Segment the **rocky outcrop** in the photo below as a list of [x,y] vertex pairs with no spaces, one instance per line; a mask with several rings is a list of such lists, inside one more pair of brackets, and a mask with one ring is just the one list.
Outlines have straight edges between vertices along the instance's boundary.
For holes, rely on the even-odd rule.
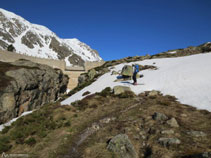
[[176,57],[187,56],[197,54],[206,53],[211,51],[211,43],[209,42],[202,44],[198,46],[190,46],[186,48],[182,49],[179,49],[171,50],[157,54],[151,56],[150,58],[161,58],[172,57]]
[[38,46],[42,48],[43,46],[43,45],[39,39],[39,37],[35,34],[32,32],[30,31],[26,33],[26,35],[21,38],[22,44],[24,44],[28,47],[32,49],[34,48],[34,45],[40,45]]
[[84,62],[85,63],[80,56],[79,56],[75,54],[72,55],[72,56],[68,58],[69,62],[74,65],[83,66],[84,66]]
[[134,148],[134,147],[126,134],[120,134],[116,136],[110,140],[108,145],[107,148],[109,150],[113,152],[118,156],[116,157],[125,158],[137,158],[137,154]]
[[61,44],[54,36],[51,40],[51,42],[49,46],[49,48],[50,48],[56,52],[58,53],[58,57],[59,59],[63,59],[67,56],[71,54],[72,54],[73,50],[67,48],[67,46],[63,45],[61,45]]
[[68,77],[62,73],[62,71],[58,69],[54,69],[48,66],[44,65],[37,64],[30,61],[24,60],[19,60],[10,64],[8,63],[0,62],[0,75],[1,73],[0,80],[0,123],[3,123],[9,120],[22,114],[23,112],[35,109],[41,106],[46,103],[57,100],[60,95],[66,92],[66,88],[68,83]]

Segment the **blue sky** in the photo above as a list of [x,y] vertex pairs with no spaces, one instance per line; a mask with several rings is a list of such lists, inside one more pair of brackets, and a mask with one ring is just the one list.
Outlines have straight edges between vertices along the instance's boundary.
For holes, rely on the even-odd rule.
[[86,43],[98,51],[104,60],[108,60],[117,59],[129,56],[153,54],[172,49],[183,48],[189,46],[195,46],[211,40],[211,0],[58,0],[6,0],[1,2],[0,7],[13,12],[21,16],[30,22],[47,26],[51,30],[57,34],[60,38],[77,38]]

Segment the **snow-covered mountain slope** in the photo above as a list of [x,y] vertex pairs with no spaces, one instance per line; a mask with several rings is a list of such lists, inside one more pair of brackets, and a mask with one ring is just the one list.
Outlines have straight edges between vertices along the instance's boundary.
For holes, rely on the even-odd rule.
[[57,59],[65,59],[67,65],[82,65],[84,61],[98,61],[102,60],[97,51],[92,49],[87,45],[85,43],[81,42],[77,39],[61,39],[54,33],[44,26],[39,25],[35,24],[32,24],[26,20],[19,16],[13,13],[0,8],[0,49],[5,50],[12,44],[15,48],[16,52],[28,55],[33,56],[44,58]]
[[[94,83],[68,98],[62,102],[62,105],[70,104],[75,101],[86,97],[81,95],[88,90],[91,94],[102,91],[104,88],[109,87],[113,88],[113,87],[118,85],[127,86],[131,88],[136,94],[146,91],[156,90],[160,91],[164,94],[174,95],[181,103],[190,105],[196,107],[200,109],[206,109],[211,111],[211,83],[210,85],[211,77],[211,53],[200,54],[189,56],[173,58],[169,58],[153,59],[141,61],[130,63],[130,65],[137,63],[143,65],[153,65],[157,67],[157,70],[145,70],[138,73],[145,75],[144,77],[137,80],[140,85],[134,86],[130,83],[122,82],[113,82],[117,79],[117,75],[111,75],[111,72],[105,74],[99,78]],[[121,71],[124,65],[126,65],[129,63],[124,63],[116,66],[110,71]],[[132,83],[132,79],[130,82]]]

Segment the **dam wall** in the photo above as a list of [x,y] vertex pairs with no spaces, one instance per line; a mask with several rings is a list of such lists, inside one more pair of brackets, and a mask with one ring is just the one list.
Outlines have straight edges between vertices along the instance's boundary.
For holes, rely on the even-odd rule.
[[31,56],[29,56],[13,52],[5,51],[0,50],[0,61],[7,62],[13,62],[20,59],[24,59],[29,60],[36,63],[47,65],[53,68],[57,68],[62,70],[64,74],[68,75],[69,78],[68,89],[71,89],[70,90],[76,87],[78,83],[78,78],[82,72],[83,73],[84,73],[91,69],[102,65],[106,62],[102,61],[98,62],[85,62],[85,63],[83,67],[75,66],[66,66],[66,64],[64,60],[45,59]]

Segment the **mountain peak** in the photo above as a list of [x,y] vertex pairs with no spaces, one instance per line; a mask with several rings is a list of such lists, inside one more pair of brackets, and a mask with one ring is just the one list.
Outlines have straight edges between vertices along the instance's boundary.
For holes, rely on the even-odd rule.
[[14,47],[16,52],[19,53],[42,58],[48,58],[52,59],[65,60],[67,65],[82,65],[86,61],[98,61],[102,60],[98,53],[89,46],[75,38],[71,39],[63,39],[59,38],[56,34],[43,25],[33,24],[21,17],[13,13],[0,8],[0,49],[6,50],[11,43]]

